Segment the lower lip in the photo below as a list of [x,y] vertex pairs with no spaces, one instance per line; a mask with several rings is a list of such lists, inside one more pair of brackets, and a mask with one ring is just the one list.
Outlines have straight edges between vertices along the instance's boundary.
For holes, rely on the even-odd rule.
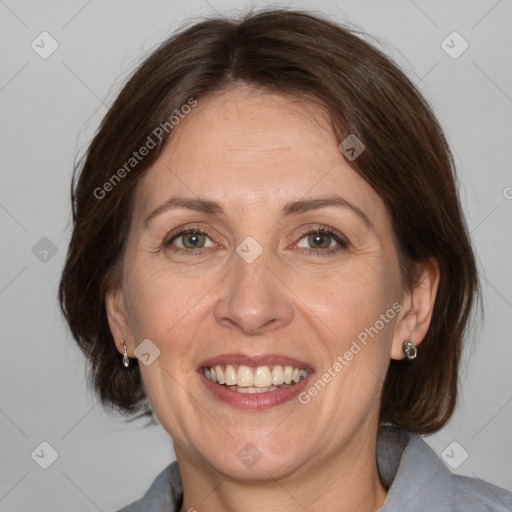
[[304,379],[292,386],[262,393],[242,393],[229,389],[227,386],[218,384],[208,379],[202,373],[198,373],[206,386],[216,398],[236,408],[243,409],[267,409],[281,405],[295,398],[303,390],[312,374],[308,374]]

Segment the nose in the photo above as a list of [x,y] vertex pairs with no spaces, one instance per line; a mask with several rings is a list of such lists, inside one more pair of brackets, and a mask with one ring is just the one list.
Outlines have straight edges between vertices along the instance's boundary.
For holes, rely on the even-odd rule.
[[277,272],[270,267],[264,250],[255,262],[247,263],[235,253],[232,271],[228,273],[225,279],[215,306],[214,314],[217,321],[220,325],[238,329],[246,335],[255,335],[281,328],[291,322],[294,312],[289,290],[280,278],[276,277]]

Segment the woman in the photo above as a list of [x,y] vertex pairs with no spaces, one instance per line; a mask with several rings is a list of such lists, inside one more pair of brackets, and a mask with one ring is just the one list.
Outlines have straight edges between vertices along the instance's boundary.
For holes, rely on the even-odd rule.
[[122,511],[205,510],[468,511],[511,510],[512,494],[488,483],[452,474],[418,434],[434,433],[447,423],[456,405],[458,367],[464,331],[478,288],[475,261],[456,190],[451,153],[435,117],[416,89],[387,57],[343,27],[304,12],[276,10],[247,15],[243,20],[214,19],[197,23],[167,40],[142,64],[117,97],[88,150],[73,192],[74,229],[60,287],[60,301],[73,335],[91,362],[91,377],[103,403],[131,414],[155,416],[172,438],[177,460],[161,473],[144,497]]

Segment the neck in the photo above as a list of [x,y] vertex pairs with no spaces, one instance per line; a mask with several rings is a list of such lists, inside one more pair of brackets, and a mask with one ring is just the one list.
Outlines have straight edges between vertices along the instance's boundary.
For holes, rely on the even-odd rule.
[[179,446],[175,446],[184,492],[184,498],[181,512],[193,511],[210,512],[221,510],[228,512],[253,512],[264,510],[279,512],[296,511],[302,509],[311,512],[354,512],[374,512],[382,506],[386,499],[386,490],[380,481],[376,458],[376,440],[377,432],[376,428],[371,431],[362,429],[352,437],[349,444],[339,453],[332,454],[327,457],[317,457],[305,466],[282,479],[273,479],[271,474],[267,480],[249,482],[240,480],[232,473],[226,476],[189,454]]

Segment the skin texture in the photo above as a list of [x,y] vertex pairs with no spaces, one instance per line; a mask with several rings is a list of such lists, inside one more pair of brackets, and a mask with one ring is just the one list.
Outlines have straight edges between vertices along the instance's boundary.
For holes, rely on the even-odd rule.
[[[350,168],[321,109],[311,103],[240,84],[205,98],[176,127],[163,153],[138,185],[120,286],[107,295],[107,308],[111,329],[120,354],[124,338],[130,357],[141,340],[149,339],[160,349],[160,356],[149,366],[140,365],[145,387],[155,415],[173,439],[184,487],[184,510],[297,510],[301,506],[310,511],[374,511],[384,504],[386,492],[380,481],[375,456],[380,394],[390,359],[403,359],[402,343],[410,338],[419,345],[429,326],[439,277],[436,262],[426,262],[417,285],[411,290],[403,290],[389,216],[377,192]],[[369,328],[397,301],[402,308],[306,406],[296,399],[266,410],[240,410],[213,398],[197,372],[202,362],[221,353],[280,354],[307,362],[318,378],[328,370],[365,328]],[[337,195],[364,211],[372,228],[350,209],[333,206],[282,217],[281,211],[287,202]],[[145,219],[172,196],[218,201],[225,213],[213,214],[178,208],[162,211],[145,223]],[[191,236],[168,239],[178,228],[191,226],[208,231],[202,248],[179,253]],[[328,225],[349,242],[345,248],[325,234],[320,249],[304,231]],[[254,238],[264,251],[251,263],[245,262],[235,250],[248,235]],[[246,467],[236,455],[250,441],[263,455],[253,467]]]

